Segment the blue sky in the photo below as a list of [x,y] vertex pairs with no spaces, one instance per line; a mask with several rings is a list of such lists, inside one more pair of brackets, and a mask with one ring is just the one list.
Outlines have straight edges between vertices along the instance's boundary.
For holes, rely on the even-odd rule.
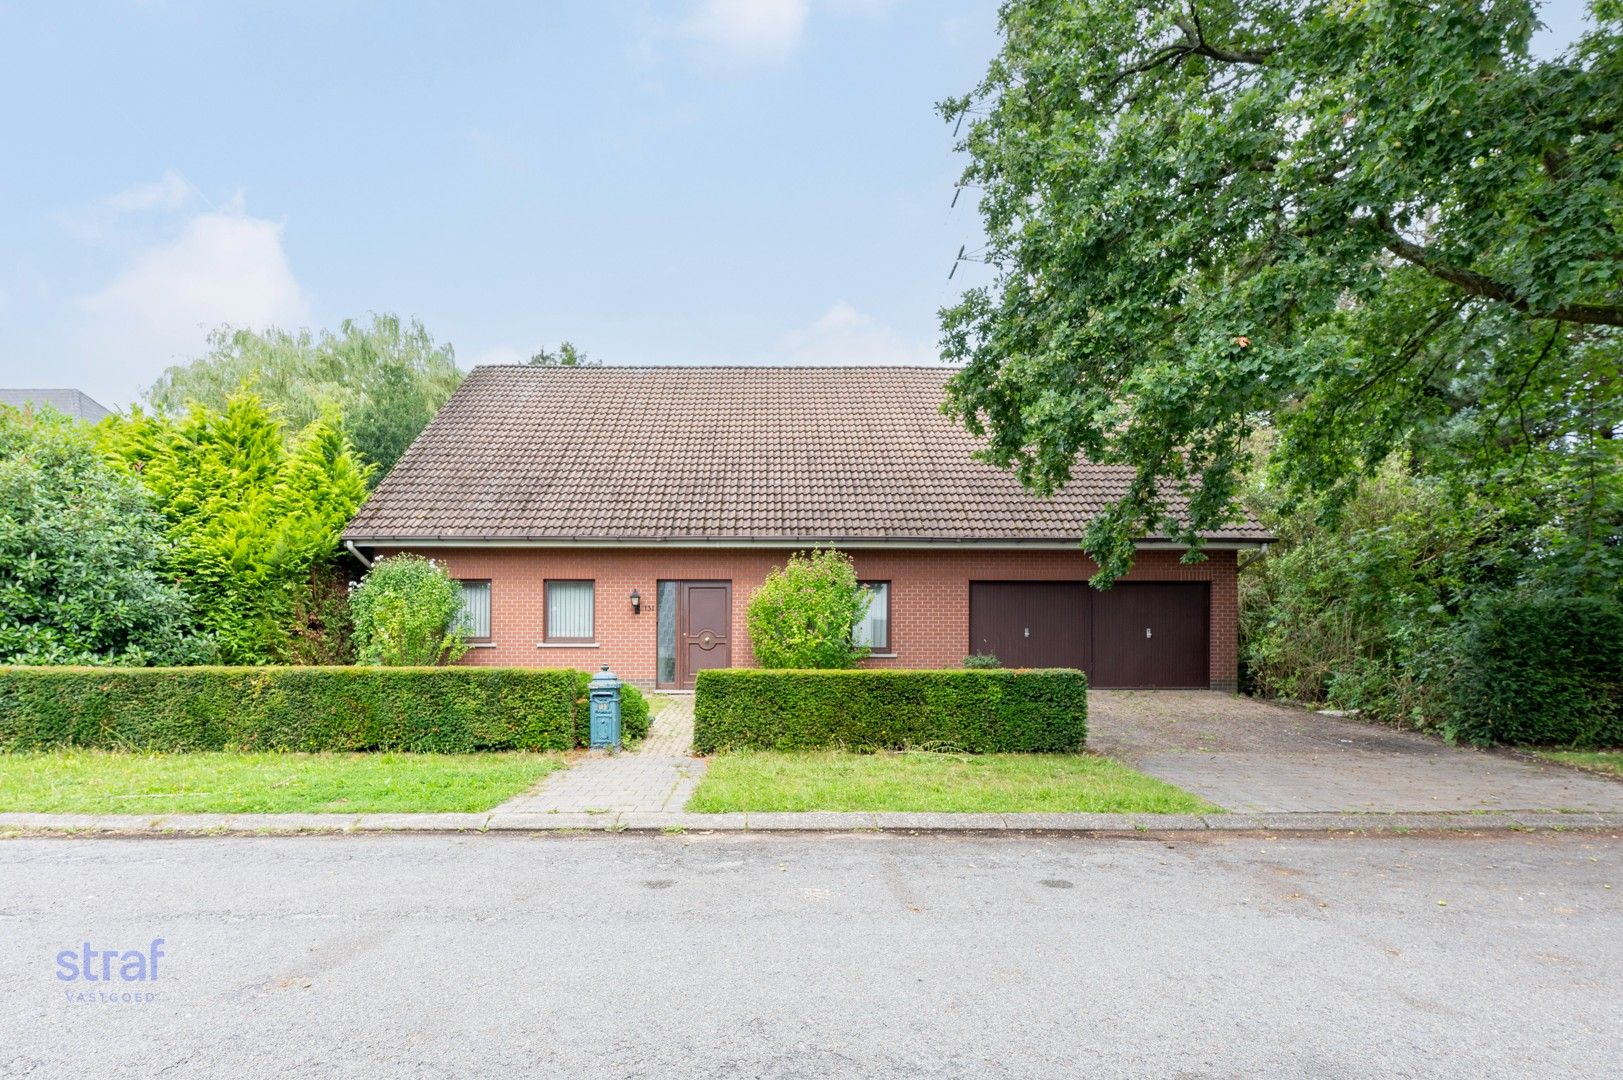
[[[566,337],[609,363],[918,362],[935,358],[936,314],[981,268],[946,277],[958,246],[979,236],[971,198],[948,209],[959,165],[933,102],[971,87],[996,49],[994,0],[555,0],[545,3],[196,3],[179,0],[74,5],[0,2],[0,386],[78,386],[110,406],[129,403],[168,364],[200,353],[214,325],[327,326],[377,310],[416,316],[467,365],[520,358]],[[1583,5],[1557,0],[1544,17],[1569,39]]]
[[206,329],[219,323],[327,326],[374,310],[416,315],[464,364],[519,358],[566,337],[611,363],[933,360],[936,311],[965,281],[945,278],[959,244],[979,234],[970,199],[948,210],[959,163],[932,103],[971,86],[995,48],[995,6],[985,0],[714,0],[675,2],[378,5],[338,2],[261,6],[168,2],[92,5],[0,4],[0,146],[0,385],[77,385],[108,405],[129,403],[167,364],[202,351]]

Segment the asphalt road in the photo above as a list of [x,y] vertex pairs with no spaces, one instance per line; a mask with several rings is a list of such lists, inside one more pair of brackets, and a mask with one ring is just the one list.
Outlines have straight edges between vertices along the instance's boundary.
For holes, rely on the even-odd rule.
[[[622,1077],[1023,1076],[1603,1076],[1623,1072],[1623,841],[1592,836],[1507,834],[1493,838],[1104,840],[830,836],[506,836],[0,841],[0,1077],[402,1077],[550,1075]],[[62,951],[81,969],[86,944],[119,951],[110,982],[63,981]],[[157,980],[120,982],[117,964],[129,963],[161,937]]]

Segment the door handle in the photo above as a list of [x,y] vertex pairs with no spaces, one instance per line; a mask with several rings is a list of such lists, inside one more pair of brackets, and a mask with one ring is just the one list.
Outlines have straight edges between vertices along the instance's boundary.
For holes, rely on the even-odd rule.
[[1152,632],[1151,628],[1147,627],[1145,629],[1145,635],[1146,639],[1152,638]]

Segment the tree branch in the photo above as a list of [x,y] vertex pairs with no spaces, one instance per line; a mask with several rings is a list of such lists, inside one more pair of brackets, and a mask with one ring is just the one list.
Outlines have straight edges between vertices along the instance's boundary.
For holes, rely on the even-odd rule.
[[1475,271],[1451,266],[1442,262],[1426,247],[1402,236],[1386,214],[1375,214],[1375,223],[1381,232],[1384,246],[1392,254],[1463,290],[1469,295],[1500,301],[1535,318],[1590,325],[1623,326],[1623,305],[1591,304],[1572,304],[1538,312],[1512,287]]

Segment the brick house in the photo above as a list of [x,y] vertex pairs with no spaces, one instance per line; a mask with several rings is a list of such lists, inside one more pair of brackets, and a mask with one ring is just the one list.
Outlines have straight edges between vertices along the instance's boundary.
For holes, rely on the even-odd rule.
[[1130,574],[1104,592],[1085,584],[1096,568],[1076,544],[1089,521],[1128,481],[1127,469],[1079,464],[1072,482],[1050,499],[1032,496],[1007,472],[972,458],[978,442],[939,412],[947,369],[915,367],[488,367],[476,368],[353,518],[343,539],[363,560],[407,550],[440,560],[463,585],[466,617],[476,640],[464,663],[592,668],[604,663],[639,685],[685,689],[699,669],[752,664],[745,611],[751,593],[792,551],[831,544],[850,554],[873,600],[856,634],[873,649],[867,666],[948,667],[977,652],[994,654],[1008,666],[1077,666],[1097,685],[1235,688],[1237,663],[1236,552],[1270,539],[1255,522],[1209,534],[1205,561],[1184,566],[1179,546],[1146,537]]

